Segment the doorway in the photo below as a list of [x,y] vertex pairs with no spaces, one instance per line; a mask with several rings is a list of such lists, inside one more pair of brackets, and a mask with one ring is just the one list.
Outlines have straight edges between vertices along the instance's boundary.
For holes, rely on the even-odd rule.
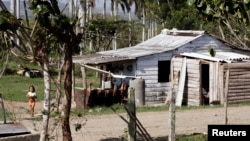
[[209,64],[201,64],[201,105],[208,105],[209,103],[209,76],[210,78],[209,71]]

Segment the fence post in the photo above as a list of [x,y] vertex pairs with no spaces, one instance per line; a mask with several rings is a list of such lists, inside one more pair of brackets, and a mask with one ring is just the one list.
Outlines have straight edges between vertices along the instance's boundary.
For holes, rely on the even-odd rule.
[[130,113],[133,113],[131,116],[131,114],[128,115],[128,141],[136,141],[136,121],[134,117],[133,119],[132,115],[135,114],[134,115],[136,118],[135,102],[135,89],[130,87],[129,86],[128,95],[128,109]]
[[176,117],[175,113],[176,107],[175,108],[176,104],[176,93],[177,87],[176,89],[177,82],[177,78],[179,78],[179,71],[177,75],[178,76],[174,76],[173,65],[173,59],[171,62],[171,85],[169,95],[170,93],[170,98],[169,115],[169,130],[168,141],[176,141],[175,126],[176,126],[175,123]]
[[226,72],[226,77],[225,88],[224,92],[225,92],[224,102],[225,114],[225,125],[227,125],[228,121],[227,113],[228,103],[228,92],[229,82],[230,68],[228,68],[228,70]]
[[2,109],[3,121],[5,125],[6,123],[6,115],[3,101],[1,92],[0,94],[0,101]]
[[175,133],[175,121],[176,123],[175,118],[175,99],[176,93],[173,89],[170,94],[171,94],[170,99],[171,99],[170,103],[169,112],[169,133],[168,140],[170,141],[174,141],[176,140]]

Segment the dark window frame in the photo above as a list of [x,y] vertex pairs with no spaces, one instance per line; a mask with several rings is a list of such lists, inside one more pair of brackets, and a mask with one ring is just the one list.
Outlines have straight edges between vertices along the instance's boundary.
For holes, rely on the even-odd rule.
[[170,82],[170,78],[171,66],[171,61],[169,60],[162,60],[158,61],[158,82]]

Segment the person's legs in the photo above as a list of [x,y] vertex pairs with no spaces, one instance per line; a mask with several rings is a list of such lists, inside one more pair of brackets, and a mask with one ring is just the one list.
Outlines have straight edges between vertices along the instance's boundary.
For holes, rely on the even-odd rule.
[[30,105],[31,113],[31,117],[34,117],[34,112],[35,102],[31,102]]
[[31,110],[31,116],[34,117],[34,107],[32,107]]

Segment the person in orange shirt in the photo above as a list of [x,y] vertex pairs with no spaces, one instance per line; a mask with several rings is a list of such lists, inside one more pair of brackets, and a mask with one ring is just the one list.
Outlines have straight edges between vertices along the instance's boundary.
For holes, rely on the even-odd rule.
[[35,87],[32,85],[29,86],[29,91],[26,96],[29,100],[29,104],[31,111],[31,117],[34,117],[34,110],[36,102],[37,95],[36,94]]

